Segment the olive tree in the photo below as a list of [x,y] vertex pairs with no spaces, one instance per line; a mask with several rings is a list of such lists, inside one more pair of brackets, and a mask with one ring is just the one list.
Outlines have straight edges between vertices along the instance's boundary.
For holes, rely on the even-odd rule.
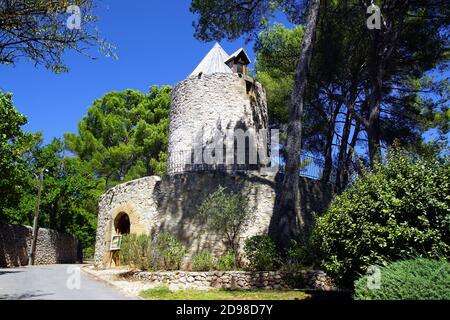
[[248,197],[240,192],[227,191],[225,187],[219,186],[219,188],[213,193],[208,196],[202,203],[199,208],[200,217],[204,218],[208,227],[224,237],[229,251],[233,252],[235,259],[235,267],[237,266],[239,237],[245,228],[246,224],[250,221],[254,214],[248,203]]

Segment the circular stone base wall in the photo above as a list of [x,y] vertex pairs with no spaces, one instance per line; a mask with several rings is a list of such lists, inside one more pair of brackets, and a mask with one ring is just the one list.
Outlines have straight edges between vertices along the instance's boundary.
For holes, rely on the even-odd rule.
[[[114,218],[121,213],[127,213],[130,217],[130,227],[131,233],[144,233],[153,236],[161,232],[168,232],[184,243],[189,251],[185,259],[184,267],[188,269],[190,258],[193,254],[204,251],[210,252],[216,256],[223,254],[226,249],[222,238],[207,229],[204,221],[198,215],[198,208],[205,198],[221,186],[233,191],[240,192],[248,196],[250,208],[254,211],[255,216],[242,234],[239,242],[241,252],[245,239],[254,235],[267,234],[270,228],[277,221],[274,217],[274,208],[277,192],[277,179],[273,176],[266,176],[248,173],[239,173],[233,174],[217,172],[198,172],[162,177],[149,177],[129,182],[108,190],[102,197],[99,203],[99,208],[95,256],[95,263],[97,267],[107,267],[109,262],[109,249],[111,237],[114,233]],[[333,196],[332,187],[319,181],[300,178],[301,206],[307,216],[312,217],[314,212],[321,213],[326,210]]]

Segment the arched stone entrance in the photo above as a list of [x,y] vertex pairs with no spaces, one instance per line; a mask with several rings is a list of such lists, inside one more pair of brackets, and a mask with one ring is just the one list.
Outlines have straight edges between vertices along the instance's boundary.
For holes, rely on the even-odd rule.
[[110,211],[110,219],[109,226],[105,235],[105,239],[106,249],[103,260],[105,265],[114,266],[118,266],[120,263],[118,259],[118,252],[114,252],[109,250],[111,243],[112,236],[115,235],[140,234],[148,234],[149,232],[148,228],[142,223],[141,218],[139,214],[133,205],[127,203],[119,206]]
[[114,225],[115,231],[117,235],[123,235],[130,234],[131,228],[131,224],[129,215],[123,212],[122,212],[115,218]]
[[149,231],[143,223],[139,213],[132,204],[126,204],[117,207],[110,212],[112,220],[111,221],[111,235],[139,234],[148,233]]

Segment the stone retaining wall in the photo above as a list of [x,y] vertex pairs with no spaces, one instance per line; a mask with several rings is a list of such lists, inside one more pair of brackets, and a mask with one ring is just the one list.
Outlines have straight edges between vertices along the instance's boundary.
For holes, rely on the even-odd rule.
[[[224,253],[226,248],[222,237],[207,229],[204,220],[198,216],[198,206],[213,192],[220,186],[224,187],[228,190],[245,194],[249,200],[249,206],[255,215],[251,222],[245,226],[239,240],[241,254],[244,241],[251,236],[265,234],[271,234],[277,230],[278,217],[274,213],[274,207],[277,197],[277,190],[281,184],[282,177],[249,173],[200,172],[161,177],[148,177],[122,184],[107,191],[100,200],[97,227],[95,257],[95,266],[100,267],[107,267],[109,263],[109,250],[112,234],[114,234],[117,217],[124,213],[130,217],[130,233],[154,235],[164,231],[173,235],[189,249],[189,253],[186,257],[183,266],[188,270],[191,255],[201,252],[209,252],[217,257]],[[301,208],[305,215],[306,224],[311,225],[315,214],[321,214],[326,210],[334,195],[332,186],[322,182],[300,177]]]
[[[35,264],[42,265],[48,264],[71,263],[78,263],[82,262],[82,249],[79,240],[71,234],[63,233],[53,230],[40,228],[38,233],[35,258]],[[18,225],[12,225],[0,222],[0,267],[15,267],[27,265],[29,249],[31,245],[32,233],[32,228],[28,226]]]
[[186,290],[207,290],[215,288],[229,289],[250,290],[258,289],[271,290],[308,289],[326,291],[333,291],[337,290],[331,279],[322,271],[313,270],[315,271],[303,271],[295,273],[277,271],[265,272],[231,271],[195,272],[186,272],[182,271],[172,272],[130,272],[123,275],[124,277],[142,281],[149,281],[154,287],[163,286],[167,286],[171,291]]

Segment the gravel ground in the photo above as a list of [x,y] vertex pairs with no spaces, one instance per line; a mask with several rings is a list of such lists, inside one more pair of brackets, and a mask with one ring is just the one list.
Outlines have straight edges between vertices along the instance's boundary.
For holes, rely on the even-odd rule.
[[140,299],[139,294],[141,291],[151,289],[156,286],[147,282],[137,280],[123,279],[120,274],[130,271],[129,269],[118,268],[102,270],[98,270],[91,266],[85,266],[82,270],[91,276],[112,286],[113,286],[128,297],[133,298]]

